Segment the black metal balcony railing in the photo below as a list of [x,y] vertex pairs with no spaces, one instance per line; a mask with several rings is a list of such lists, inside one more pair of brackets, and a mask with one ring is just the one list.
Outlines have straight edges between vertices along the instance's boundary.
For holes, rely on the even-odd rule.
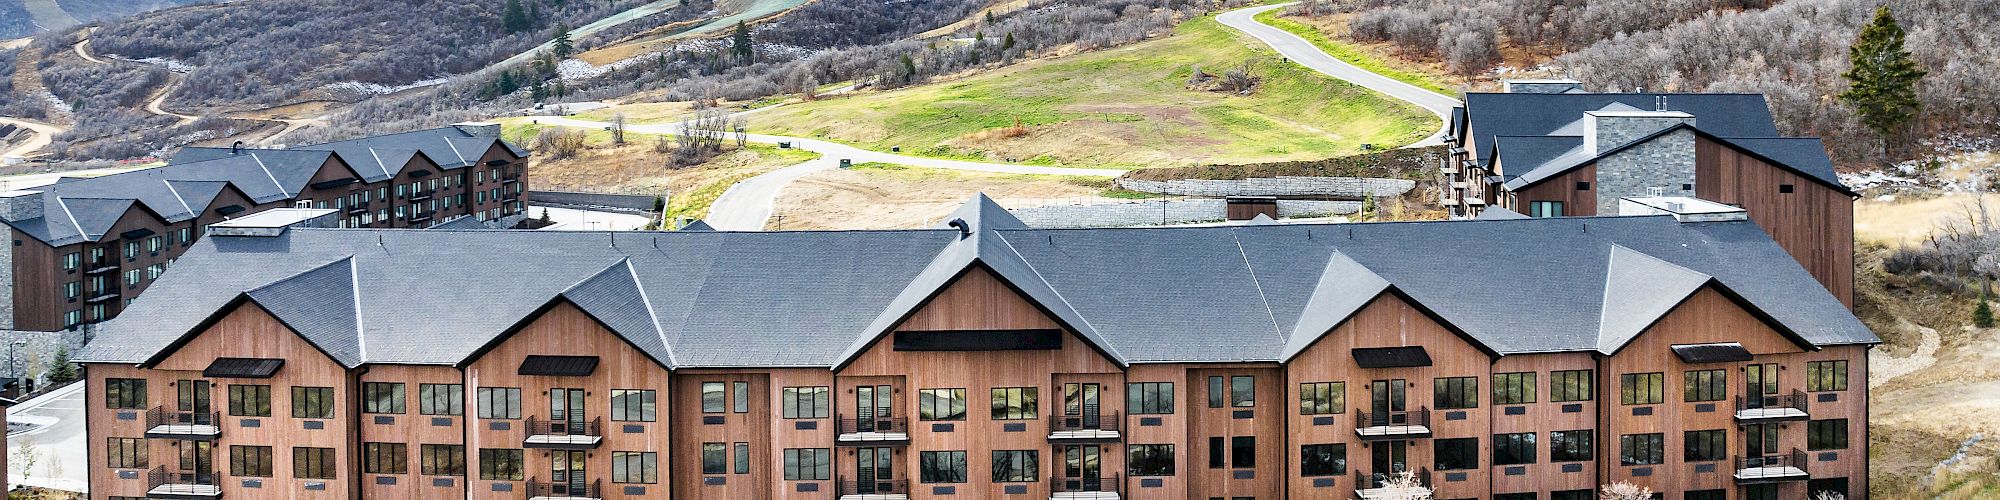
[[1788,453],[1784,453],[1746,457],[1737,455],[1734,459],[1735,470],[1742,471],[1748,469],[1777,468],[1790,467],[1809,474],[1808,466],[1809,462],[1804,451],[1794,448]]
[[189,426],[196,425],[219,426],[221,421],[219,412],[168,411],[162,406],[156,406],[146,412],[146,427],[151,428],[164,425],[171,426]]
[[908,423],[906,418],[894,417],[880,417],[865,419],[846,418],[844,417],[837,419],[836,428],[837,434],[872,433],[908,433]]
[[602,417],[595,417],[588,421],[574,422],[566,420],[558,421],[546,420],[531,416],[526,420],[526,431],[529,436],[544,435],[586,436],[602,437],[601,426]]
[[156,467],[148,472],[147,481],[148,491],[160,489],[162,486],[177,487],[215,486],[219,484],[219,478],[217,473],[210,472],[204,473],[198,472],[168,471],[165,465]]
[[1115,474],[1108,477],[1051,477],[1051,493],[1072,492],[1097,492],[1116,493],[1121,491],[1122,481],[1122,476]]
[[584,484],[578,484],[567,482],[548,483],[531,477],[527,482],[527,497],[531,498],[542,497],[563,497],[590,498],[594,499],[603,498],[602,479],[596,479]]
[[1794,389],[1790,394],[1773,394],[1755,395],[1748,397],[1737,395],[1735,399],[1737,411],[1760,409],[1792,408],[1804,413],[1809,413],[1808,408],[1810,398],[1802,390]]
[[837,482],[837,495],[891,494],[910,494],[908,479],[881,479],[866,481],[853,481],[842,479]]
[[[1357,470],[1356,485],[1356,490],[1367,490],[1388,487],[1390,481],[1400,473],[1394,472],[1387,472],[1359,474]],[[1432,487],[1432,472],[1427,468],[1420,468],[1412,474],[1412,479],[1416,482],[1416,486]]]
[[1415,410],[1380,412],[1373,413],[1360,411],[1356,412],[1355,424],[1357,429],[1376,427],[1388,427],[1392,428],[1405,427],[1413,428],[1421,426],[1426,427],[1430,425],[1430,410],[1426,407],[1420,407]]
[[1122,414],[1118,412],[1111,412],[1107,414],[1096,414],[1085,411],[1083,415],[1052,415],[1049,419],[1049,427],[1051,432],[1090,430],[1113,431],[1120,431],[1122,422]]

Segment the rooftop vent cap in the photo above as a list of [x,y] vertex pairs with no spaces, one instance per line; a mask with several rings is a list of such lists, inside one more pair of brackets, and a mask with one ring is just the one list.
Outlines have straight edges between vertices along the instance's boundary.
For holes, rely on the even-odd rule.
[[959,231],[961,239],[970,235],[972,231],[970,224],[961,218],[955,218],[948,221],[947,225]]

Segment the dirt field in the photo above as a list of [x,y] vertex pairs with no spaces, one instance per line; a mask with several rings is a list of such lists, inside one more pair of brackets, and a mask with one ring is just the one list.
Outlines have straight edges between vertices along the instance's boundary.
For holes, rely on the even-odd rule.
[[633,134],[626,145],[614,147],[603,141],[598,141],[575,157],[561,160],[550,160],[540,155],[534,156],[528,168],[531,182],[539,189],[665,196],[671,195],[670,212],[690,214],[696,217],[706,213],[708,204],[727,187],[738,180],[816,158],[817,154],[755,145],[740,149],[730,144],[727,152],[703,164],[682,168],[669,168],[666,154],[653,152],[653,137]]
[[804,178],[784,190],[777,201],[777,209],[768,229],[872,229],[928,227],[976,194],[983,192],[1006,207],[1038,206],[1059,203],[1107,203],[1123,201],[1102,196],[1104,180],[1047,176],[993,174],[883,165],[863,164],[851,169],[820,172]]

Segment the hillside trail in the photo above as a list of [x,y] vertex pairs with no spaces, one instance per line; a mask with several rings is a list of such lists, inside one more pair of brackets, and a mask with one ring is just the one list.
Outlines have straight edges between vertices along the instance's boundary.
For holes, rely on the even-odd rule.
[[1404,147],[1423,147],[1443,144],[1453,108],[1464,105],[1458,99],[1438,93],[1360,68],[1330,55],[1303,38],[1254,19],[1258,14],[1295,5],[1297,1],[1279,4],[1253,7],[1229,11],[1217,16],[1217,21],[1261,40],[1289,60],[1318,72],[1418,106],[1439,116],[1441,128],[1433,135]]

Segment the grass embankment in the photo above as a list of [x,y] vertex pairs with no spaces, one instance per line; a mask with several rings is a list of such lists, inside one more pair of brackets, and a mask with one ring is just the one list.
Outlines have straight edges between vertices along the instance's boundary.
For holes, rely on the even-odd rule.
[[[1315,159],[1361,152],[1361,144],[1398,145],[1417,140],[1438,127],[1433,114],[1283,61],[1262,43],[1205,17],[1185,22],[1170,36],[1118,48],[1014,65],[950,81],[903,89],[789,105],[749,118],[753,132],[831,139],[881,151],[899,146],[907,154],[1056,165],[1146,167]],[[1248,61],[1262,81],[1251,96],[1187,88],[1189,77],[1197,66],[1217,76]]]
[[1369,54],[1357,45],[1333,40],[1316,27],[1285,18],[1280,14],[1286,9],[1277,9],[1253,16],[1258,21],[1288,32],[1307,40],[1326,53],[1342,61],[1368,71],[1435,92],[1450,96],[1459,96],[1459,91],[1443,84],[1422,72],[1397,67],[1388,62]]
[[[710,205],[734,183],[753,176],[818,158],[820,154],[796,149],[780,149],[773,146],[750,144],[740,148],[729,142],[723,153],[701,164],[682,167],[671,167],[668,155],[655,150],[656,142],[670,137],[649,134],[627,133],[626,144],[612,144],[609,131],[586,129],[585,144],[574,156],[555,160],[546,153],[532,155],[528,169],[531,183],[539,189],[664,196],[669,200],[665,211],[668,217],[705,217]],[[521,145],[533,147],[535,137],[545,126],[533,124],[526,119],[502,119],[504,137]]]

